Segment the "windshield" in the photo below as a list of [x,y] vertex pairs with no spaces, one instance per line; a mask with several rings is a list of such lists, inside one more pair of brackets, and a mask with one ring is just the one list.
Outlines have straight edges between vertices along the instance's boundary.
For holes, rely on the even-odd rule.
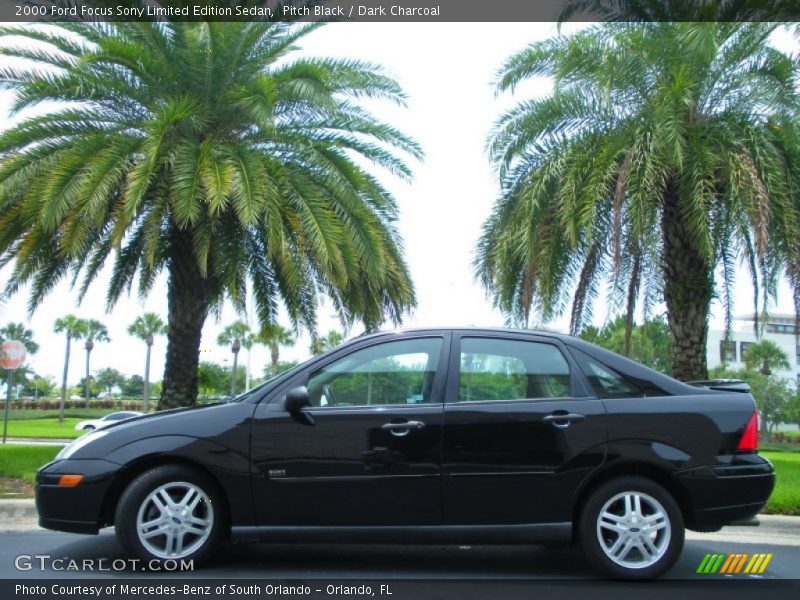
[[244,401],[250,398],[274,382],[294,374],[303,368],[309,363],[306,361],[274,376],[248,391],[228,399],[226,402],[231,403]]

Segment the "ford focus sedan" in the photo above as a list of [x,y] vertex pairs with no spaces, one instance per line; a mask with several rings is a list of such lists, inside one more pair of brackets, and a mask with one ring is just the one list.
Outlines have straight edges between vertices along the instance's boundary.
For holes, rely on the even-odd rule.
[[433,543],[579,543],[593,566],[605,576],[640,579],[658,577],[674,564],[682,549],[685,529],[710,532],[759,512],[774,488],[772,464],[757,454],[757,419],[753,399],[747,392],[706,389],[685,384],[581,340],[555,333],[480,329],[431,329],[365,335],[311,360],[226,403],[161,412],[124,421],[82,436],[37,473],[36,502],[43,528],[92,534],[112,524],[125,551],[147,561],[207,559],[222,541]]

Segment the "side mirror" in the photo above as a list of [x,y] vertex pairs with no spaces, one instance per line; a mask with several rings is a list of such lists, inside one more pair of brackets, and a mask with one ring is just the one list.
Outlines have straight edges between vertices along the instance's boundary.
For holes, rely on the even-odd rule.
[[289,414],[296,420],[304,424],[311,425],[315,424],[315,420],[312,414],[303,411],[303,409],[310,406],[310,400],[307,388],[304,386],[299,386],[289,390],[286,395],[284,403],[284,407]]

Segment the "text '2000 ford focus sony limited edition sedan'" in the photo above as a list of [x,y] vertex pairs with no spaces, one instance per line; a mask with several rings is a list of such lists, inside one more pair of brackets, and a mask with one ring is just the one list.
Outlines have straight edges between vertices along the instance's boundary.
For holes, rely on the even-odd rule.
[[125,551],[144,560],[206,559],[221,541],[281,541],[497,543],[579,542],[593,566],[610,577],[651,578],[665,573],[676,561],[684,543],[684,528],[708,532],[758,513],[775,485],[772,464],[757,454],[757,420],[753,398],[746,392],[693,387],[583,341],[565,335],[508,330],[436,329],[374,334],[360,337],[281,375],[230,402],[158,413],[124,421],[78,438],[38,472],[36,498],[42,527],[90,534],[112,524]]

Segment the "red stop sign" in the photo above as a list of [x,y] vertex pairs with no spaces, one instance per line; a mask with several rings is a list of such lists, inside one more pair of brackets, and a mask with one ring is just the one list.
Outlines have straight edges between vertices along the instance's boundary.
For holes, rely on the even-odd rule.
[[21,342],[14,340],[8,340],[2,343],[0,355],[0,366],[4,369],[16,369],[24,363],[26,358],[26,348]]

